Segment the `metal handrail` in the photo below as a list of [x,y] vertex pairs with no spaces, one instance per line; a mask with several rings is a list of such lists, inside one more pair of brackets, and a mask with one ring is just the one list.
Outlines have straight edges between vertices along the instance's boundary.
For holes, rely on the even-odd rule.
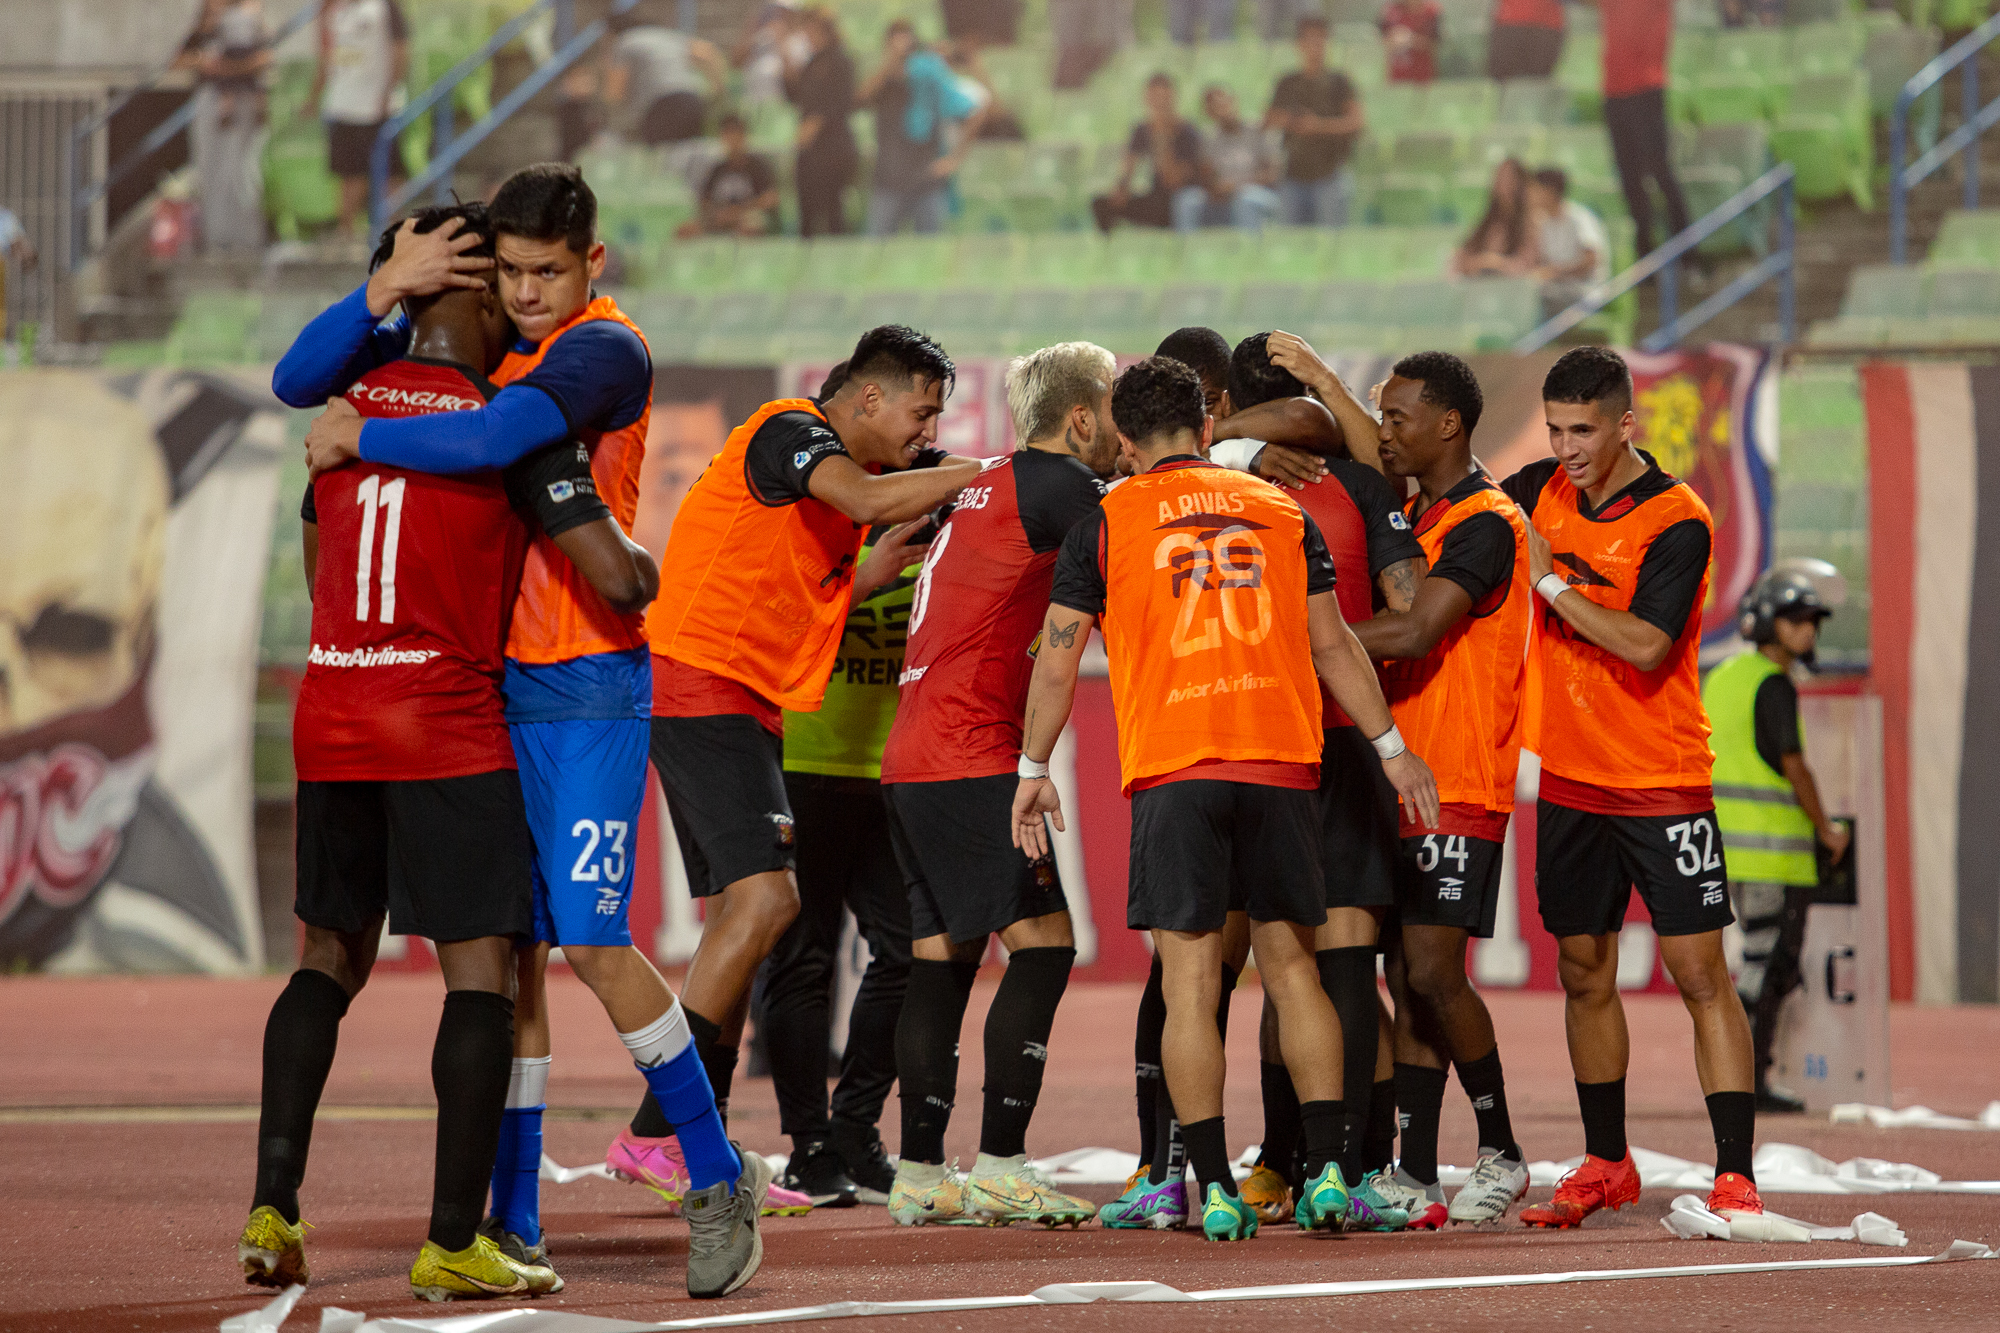
[[[457,64],[420,97],[382,126],[372,150],[370,181],[371,228],[379,232],[391,216],[403,210],[426,190],[436,186],[438,204],[449,202],[449,178],[459,162],[494,131],[586,54],[608,30],[608,18],[632,10],[640,0],[612,0],[606,17],[574,31],[573,0],[541,0],[502,26],[478,51]],[[455,134],[450,99],[458,86],[489,62],[535,19],[552,9],[556,12],[559,50],[462,134]],[[415,121],[437,107],[436,139],[428,166],[392,194],[388,191],[390,166],[396,138]]]
[[[1796,334],[1794,166],[1783,162],[1616,277],[1595,288],[1519,340],[1513,350],[1523,354],[1537,351],[1653,277],[1660,277],[1660,329],[1639,343],[1640,349],[1651,353],[1664,350],[1775,276],[1780,282],[1780,323],[1783,341],[1790,344]],[[1779,197],[1778,240],[1768,256],[1684,315],[1678,312],[1679,262],[1698,246],[1774,194]]]
[[[1896,264],[1907,263],[1907,199],[1909,191],[1956,155],[1975,145],[1982,133],[2000,122],[2000,97],[1979,109],[1978,56],[1983,48],[2000,36],[2000,15],[1995,15],[1929,62],[1906,82],[1897,100],[1891,119],[1891,164],[1890,185],[1891,261]],[[1914,102],[1956,69],[1962,69],[1962,125],[1906,167],[1909,114]],[[1966,154],[1964,199],[1967,209],[1979,207],[1979,156],[1976,150]]]
[[[71,270],[80,269],[88,252],[88,214],[90,209],[133,170],[185,130],[195,116],[196,102],[193,96],[153,130],[122,161],[112,166],[101,181],[82,184],[82,146],[140,94],[157,88],[178,66],[179,53],[174,59],[152,73],[134,87],[117,96],[101,111],[73,128],[68,151],[68,175],[71,204]],[[309,0],[278,29],[269,44],[273,50],[318,16],[326,0]]]

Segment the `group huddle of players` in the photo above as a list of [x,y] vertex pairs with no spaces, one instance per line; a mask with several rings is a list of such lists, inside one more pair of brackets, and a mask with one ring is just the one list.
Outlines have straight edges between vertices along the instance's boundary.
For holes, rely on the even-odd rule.
[[[340,1023],[387,930],[432,940],[448,988],[431,1061],[439,1110],[432,1215],[410,1282],[424,1300],[538,1295],[562,1289],[539,1227],[541,1119],[551,1055],[542,971],[554,946],[599,999],[646,1087],[607,1164],[666,1197],[689,1223],[688,1292],[715,1298],[747,1283],[762,1261],[761,1216],[810,1209],[831,1166],[842,1196],[885,1202],[893,1222],[1198,1227],[1209,1240],[1246,1240],[1263,1224],[1386,1230],[1499,1220],[1528,1190],[1490,1017],[1465,975],[1468,939],[1491,935],[1521,746],[1541,756],[1538,901],[1560,943],[1567,1029],[1589,1155],[1524,1222],[1562,1228],[1639,1196],[1623,1126],[1627,1039],[1616,987],[1618,927],[1636,885],[1690,1012],[1718,1150],[1714,1210],[1755,1218],[1751,1037],[1722,960],[1728,905],[1696,662],[1713,527],[1703,502],[1634,446],[1630,371],[1606,348],[1566,353],[1544,384],[1552,458],[1497,483],[1472,454],[1482,394],[1466,363],[1436,351],[1403,358],[1368,408],[1299,337],[1183,329],[1123,374],[1103,347],[1063,342],[1013,362],[1006,383],[1019,448],[981,463],[935,447],[955,366],[934,340],[901,325],[870,329],[816,397],[772,401],[735,429],[681,502],[660,562],[630,540],[653,385],[645,336],[592,285],[604,269],[593,195],[573,166],[520,171],[486,204],[427,210],[386,234],[366,285],[313,321],[277,368],[273,389],[294,407],[327,406],[305,441],[313,479],[302,509],[315,621],[295,727],[302,962],[267,1019],[255,1194],[237,1254],[253,1284],[308,1280],[298,1193]],[[1103,637],[1132,822],[1128,922],[1155,946],[1135,1039],[1142,1170],[1101,1210],[1058,1190],[1024,1150],[1076,944],[1051,841],[1065,821],[1049,767],[1093,628]],[[883,831],[907,897],[907,979],[895,1018],[849,1040],[880,1047],[845,1142],[803,1144],[783,1188],[762,1156],[730,1141],[724,1118],[755,979],[800,917],[800,860]],[[787,789],[786,721],[821,709],[853,608],[891,587],[910,597],[899,690],[865,811],[803,839]],[[631,938],[626,920],[648,758],[659,775],[704,934],[678,997]],[[1262,990],[1263,1156],[1239,1188],[1221,1120],[1228,999],[1253,950]],[[1008,955],[985,1025],[985,1110],[972,1171],[945,1160],[961,1024],[992,936]],[[1480,1148],[1471,1177],[1447,1206],[1436,1165],[1447,1061],[1474,1105]],[[825,975],[788,944],[764,984],[825,989]],[[893,1065],[903,1118],[893,1167],[874,1129]],[[826,1123],[823,1031],[809,1097]]]

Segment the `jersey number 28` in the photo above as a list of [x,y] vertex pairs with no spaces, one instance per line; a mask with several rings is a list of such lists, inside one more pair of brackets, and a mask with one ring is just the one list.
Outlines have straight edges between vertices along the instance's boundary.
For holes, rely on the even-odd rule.
[[356,616],[359,621],[368,621],[370,610],[370,587],[378,514],[382,526],[379,620],[386,625],[394,622],[396,596],[395,581],[400,526],[407,478],[398,478],[385,484],[379,474],[367,477],[357,488],[357,501],[363,511],[356,570]]

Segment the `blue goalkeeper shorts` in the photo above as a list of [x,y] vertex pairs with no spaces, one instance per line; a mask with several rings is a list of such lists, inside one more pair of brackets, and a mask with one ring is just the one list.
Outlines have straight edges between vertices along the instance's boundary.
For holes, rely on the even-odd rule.
[[533,914],[536,939],[556,946],[619,946],[632,944],[628,921],[638,829],[645,787],[650,723],[644,718],[510,723],[510,729],[534,845]]

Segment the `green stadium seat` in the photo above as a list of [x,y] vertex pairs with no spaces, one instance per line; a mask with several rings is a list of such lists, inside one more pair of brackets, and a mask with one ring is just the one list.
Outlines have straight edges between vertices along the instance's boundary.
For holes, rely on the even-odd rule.
[[1477,134],[1470,143],[1467,159],[1470,166],[1489,175],[1505,158],[1514,157],[1533,167],[1545,158],[1548,132],[1539,124],[1503,124],[1490,125]]
[[1227,284],[1240,281],[1254,264],[1260,241],[1258,233],[1233,228],[1220,227],[1203,229],[1186,235],[1178,277],[1189,281]]
[[1019,288],[1010,293],[1007,328],[1020,340],[1037,345],[1073,336],[1079,322],[1080,292],[1072,286]]
[[1763,75],[1753,70],[1726,67],[1700,72],[1677,91],[1687,108],[1692,119],[1703,124],[1711,124],[1763,119],[1771,110]]
[[1744,27],[1716,33],[1712,39],[1706,67],[1761,73],[1783,67],[1789,58],[1790,35],[1783,29],[1774,27]]
[[1157,320],[1160,327],[1169,331],[1183,327],[1196,326],[1219,328],[1228,321],[1234,310],[1236,289],[1231,285],[1219,282],[1170,284],[1161,292]]
[[1466,322],[1466,293],[1474,284],[1459,279],[1436,278],[1432,279],[1409,279],[1396,283],[1388,298],[1397,314],[1397,322],[1405,327],[1455,328]]
[[1842,316],[1884,319],[1917,319],[1924,315],[1930,290],[1930,275],[1926,270],[1909,266],[1878,265],[1855,268],[1852,273],[1848,290],[1841,308]]
[[936,307],[929,287],[909,288],[886,288],[859,293],[850,298],[848,310],[847,342],[850,347],[861,331],[887,324],[902,324],[921,328],[932,320]]
[[1259,282],[1245,285],[1242,290],[1237,317],[1238,323],[1253,330],[1267,330],[1281,328],[1297,329],[1306,325],[1314,317],[1313,296],[1317,286],[1301,282]]
[[1158,289],[1144,285],[1126,284],[1087,287],[1083,292],[1077,314],[1078,322],[1091,329],[1111,328],[1126,329],[1152,326],[1155,322],[1158,305]]
[[1851,154],[1849,132],[1842,120],[1834,116],[1790,114],[1780,119],[1770,132],[1773,157],[1791,164],[1797,172],[1795,191],[1800,199],[1821,200],[1851,193],[1859,206],[1869,207],[1871,188]]
[[739,241],[727,280],[731,289],[771,292],[783,292],[796,284],[804,271],[809,247],[806,242],[788,237],[767,237],[761,239]]
[[1860,64],[1867,42],[1865,31],[1859,24],[1837,21],[1800,24],[1790,29],[1790,59],[1792,67],[1802,74],[1838,73],[1853,70]]
[[931,330],[950,344],[963,335],[985,334],[996,337],[1004,336],[1007,326],[1008,308],[1007,293],[1002,289],[970,287],[941,290],[934,294],[929,319]]
[[1393,171],[1447,175],[1456,169],[1464,157],[1464,137],[1455,131],[1433,130],[1403,131],[1393,141],[1392,155],[1387,164]]
[[1366,326],[1395,321],[1392,284],[1359,280],[1340,280],[1323,284],[1309,295],[1304,321],[1310,325]]
[[735,259],[736,241],[726,237],[702,237],[669,244],[659,257],[655,280],[660,285],[679,290],[705,291],[718,289],[726,284]]
[[1946,320],[1979,320],[2000,317],[2000,271],[1988,269],[1939,269],[1933,271],[1927,314],[1932,318]]
[[1025,239],[1007,233],[981,234],[957,237],[950,269],[951,285],[1002,288],[1013,285],[1020,267]]
[[1245,271],[1244,278],[1268,282],[1300,283],[1317,281],[1326,276],[1331,254],[1330,247],[1347,232],[1314,227],[1272,227],[1263,229],[1253,264]]
[[287,352],[308,323],[340,299],[342,293],[287,290],[264,292],[260,301],[253,336],[255,359],[261,362],[275,362]]
[[[1093,245],[1087,250],[1077,246],[1078,256],[1085,265],[1097,265],[1095,274],[1072,271],[1067,280],[1086,281],[1095,276],[1100,280],[1161,285],[1177,276],[1183,240],[1178,233],[1161,229],[1124,226],[1113,233],[1100,251]],[[1042,271],[1042,248],[1037,246],[1037,272]]]
[[1845,428],[1860,432],[1866,421],[1857,372],[1854,367],[1845,365],[1800,364],[1785,372],[1780,383],[1779,416],[1781,428],[1787,431]]
[[1442,276],[1448,272],[1450,260],[1463,240],[1464,228],[1456,224],[1449,226],[1405,228],[1397,239],[1396,276],[1426,278]]
[[1462,80],[1439,80],[1428,85],[1421,102],[1420,123],[1429,128],[1467,133],[1481,129],[1495,120],[1499,101],[1499,84],[1487,79],[1466,79]]
[[1768,127],[1760,121],[1702,125],[1691,137],[1685,163],[1690,166],[1701,164],[1726,166],[1735,169],[1746,184],[1762,175],[1771,165]]
[[1552,79],[1516,79],[1502,82],[1494,119],[1499,124],[1537,127],[1560,123],[1567,119],[1569,101],[1567,92]]
[[1929,262],[1934,267],[2000,267],[2000,209],[1957,210],[1947,214],[1939,232],[1929,251]]
[[1388,227],[1424,226],[1446,220],[1451,215],[1444,186],[1436,177],[1411,173],[1394,173],[1383,178],[1375,191],[1373,210],[1376,220]]
[[1616,175],[1608,134],[1601,125],[1570,128],[1552,128],[1548,134],[1546,151],[1551,163],[1564,169],[1571,177],[1602,178]]
[[257,294],[238,291],[203,290],[190,293],[168,338],[167,356],[173,363],[192,366],[238,364],[258,359],[257,335],[261,301]]
[[917,238],[897,238],[889,243],[873,238],[854,236],[819,237],[804,244],[805,254],[797,279],[801,285],[817,289],[858,289],[872,285],[887,248],[908,244]]
[[[1015,282],[1082,285],[1111,280],[1150,281],[1142,272],[1156,252],[1150,248],[1175,239],[1171,233],[1158,230],[1126,227],[1110,239],[1095,232],[1073,232],[1024,237],[1017,248]],[[1107,261],[1107,254],[1121,242],[1128,262],[1115,270]],[[1171,261],[1161,256],[1156,262],[1167,264]]]
[[1323,276],[1330,278],[1358,278],[1378,281],[1393,277],[1401,271],[1404,233],[1398,228],[1361,226],[1344,228],[1328,234],[1328,251]]
[[1488,278],[1463,282],[1463,324],[1479,348],[1503,349],[1540,324],[1542,313],[1540,284],[1532,278]]
[[896,238],[880,245],[878,257],[866,279],[864,286],[903,289],[935,286],[944,282],[951,272],[958,245],[954,238],[946,236],[909,236]]
[[[1872,113],[1881,118],[1890,114],[1906,81],[1939,53],[1938,31],[1930,26],[1908,27],[1898,25],[1869,33],[1859,64],[1868,75]],[[1924,114],[1930,117],[1933,137],[1939,104],[1935,96],[1918,103]]]
[[1420,128],[1428,124],[1422,115],[1423,91],[1418,85],[1406,83],[1389,83],[1371,94],[1365,109],[1367,121],[1388,138],[1404,131]]

